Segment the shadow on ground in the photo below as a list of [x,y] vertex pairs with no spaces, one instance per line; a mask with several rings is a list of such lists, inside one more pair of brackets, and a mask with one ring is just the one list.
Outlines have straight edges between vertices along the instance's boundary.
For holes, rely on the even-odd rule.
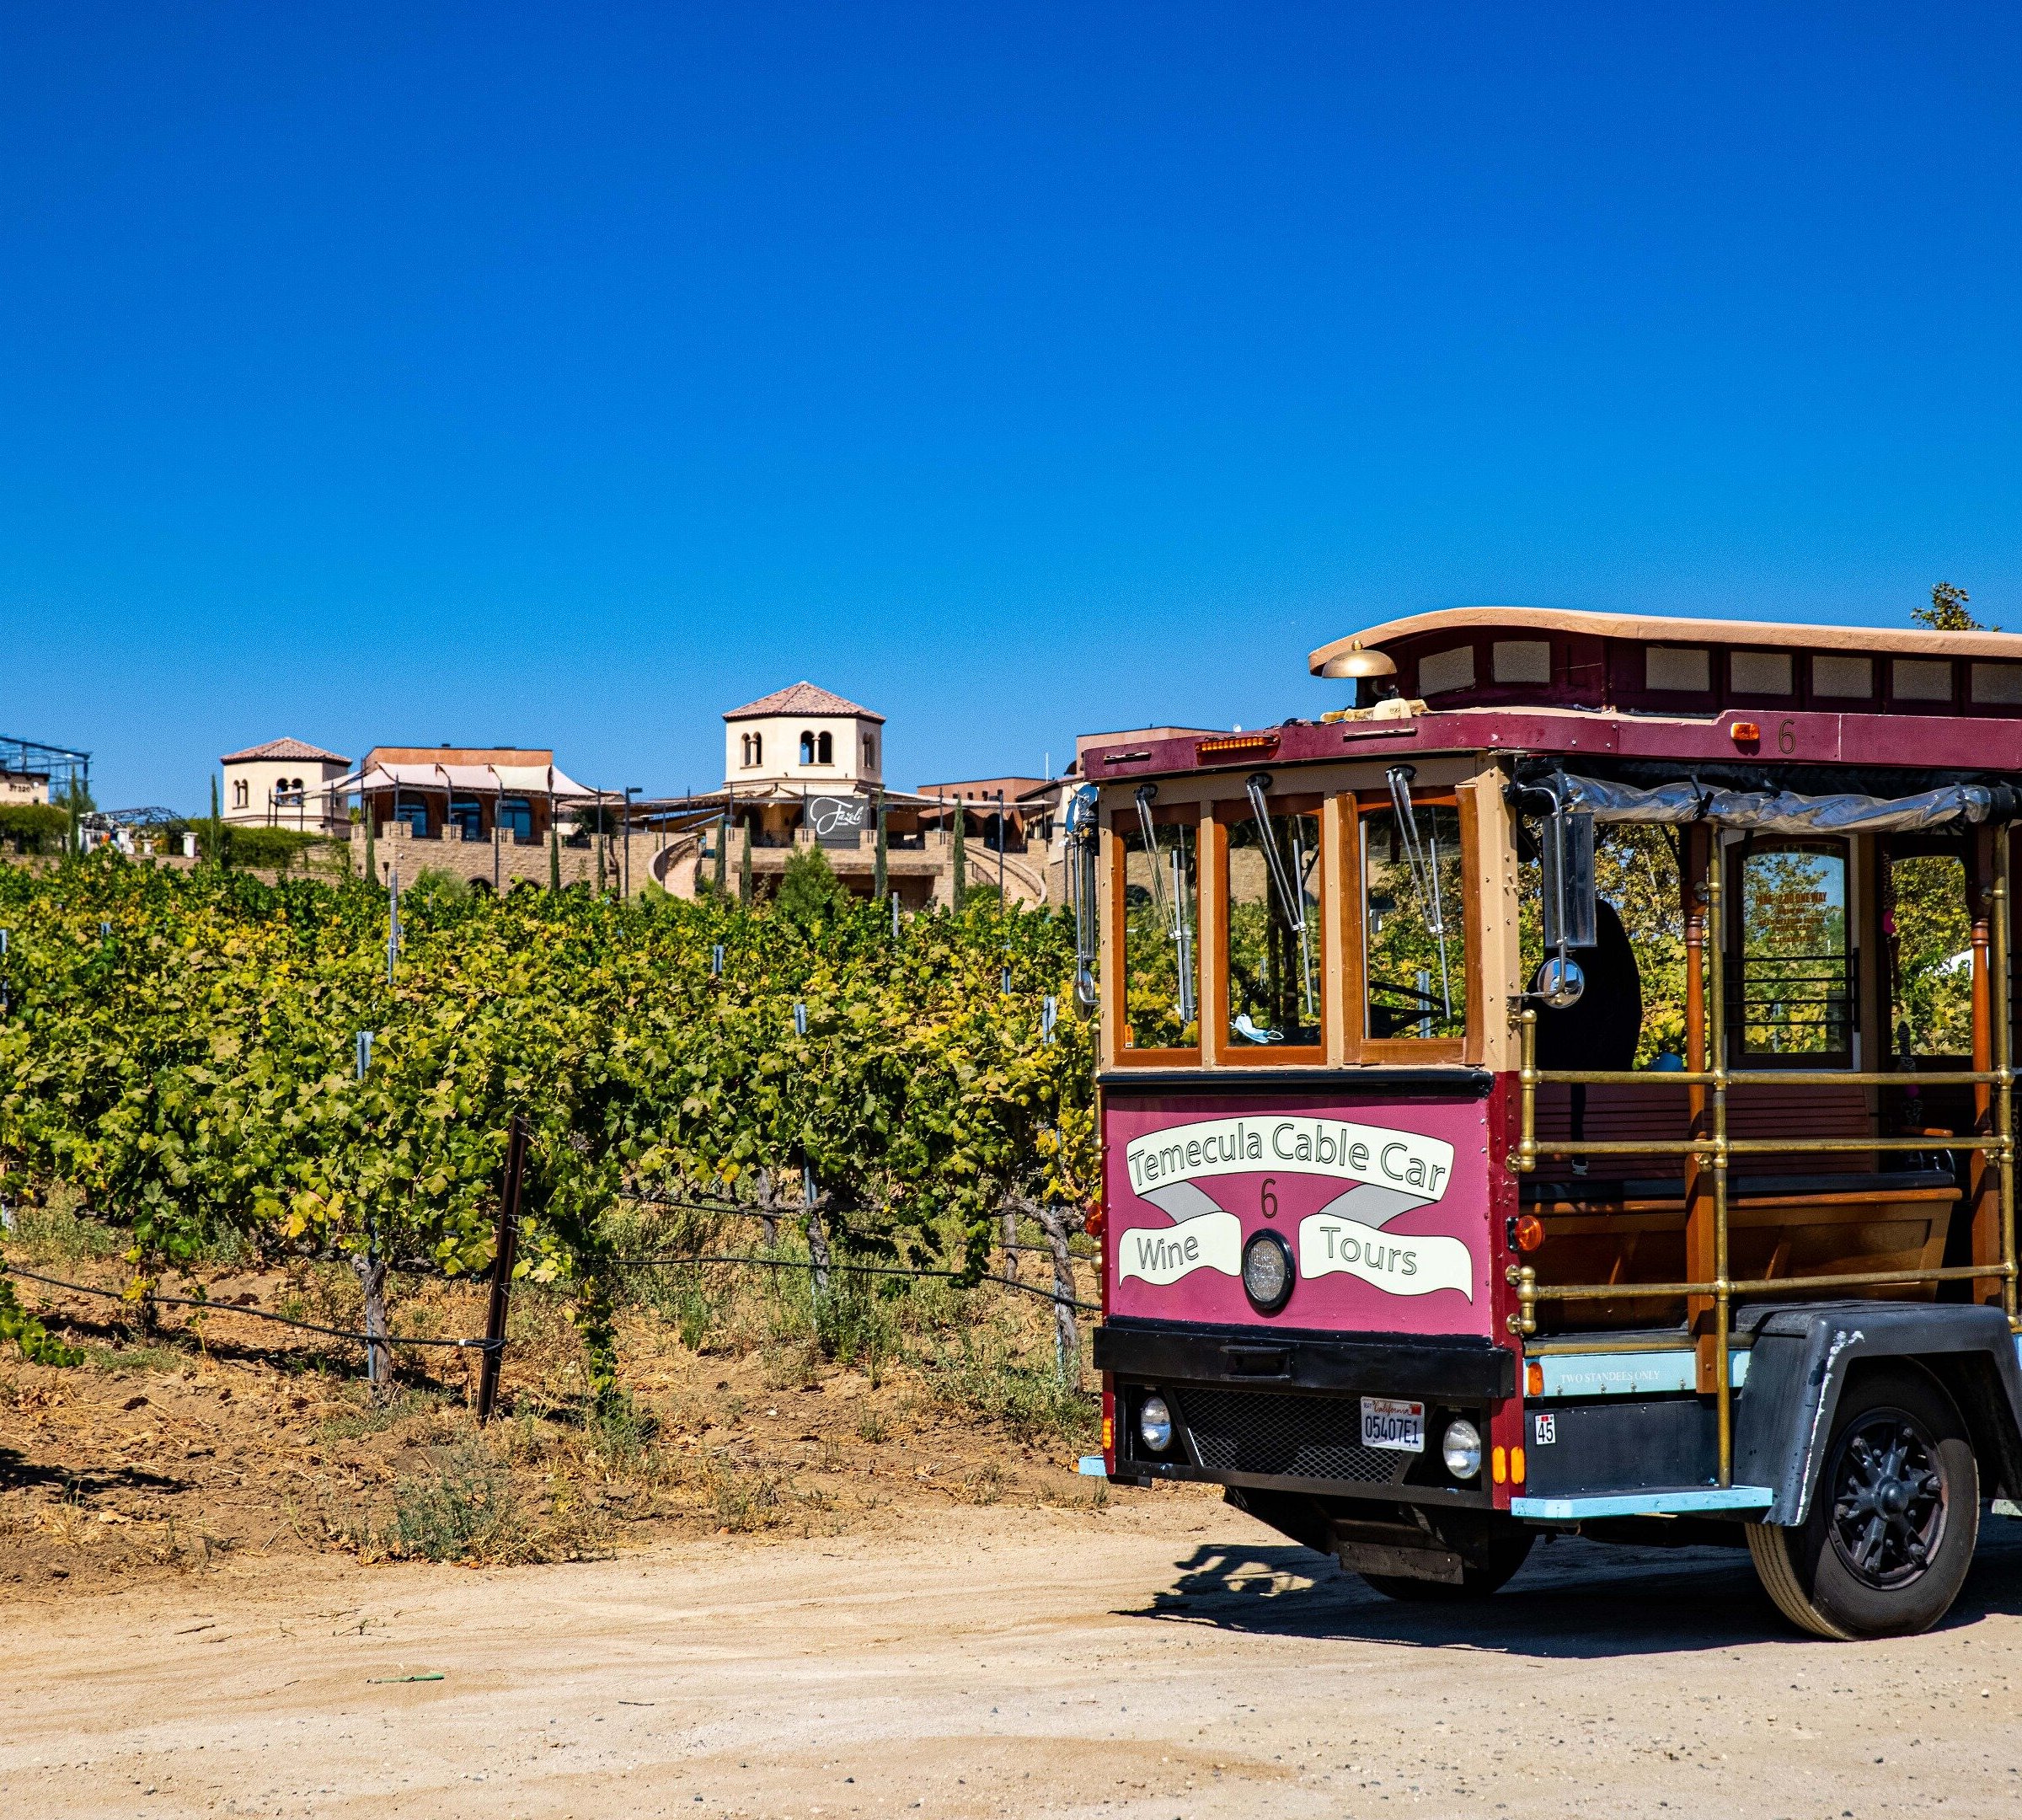
[[85,1497],[96,1496],[113,1490],[175,1491],[184,1488],[182,1480],[131,1467],[111,1469],[70,1469],[29,1460],[19,1450],[0,1445],[0,1492],[41,1487]]
[[[1549,1658],[1579,1659],[1704,1651],[1777,1640],[1807,1642],[1782,1618],[1760,1588],[1745,1549],[1636,1548],[1564,1538],[1540,1543],[1522,1571],[1492,1599],[1448,1604],[1419,1604],[1391,1601],[1329,1558],[1290,1543],[1202,1548],[1177,1565],[1177,1578],[1143,1607],[1116,1615],[1292,1637],[1351,1639],[1410,1646],[1463,1647]],[[1993,1614],[2022,1614],[2022,1521],[1985,1518],[1976,1566],[1944,1628],[1970,1625]]]

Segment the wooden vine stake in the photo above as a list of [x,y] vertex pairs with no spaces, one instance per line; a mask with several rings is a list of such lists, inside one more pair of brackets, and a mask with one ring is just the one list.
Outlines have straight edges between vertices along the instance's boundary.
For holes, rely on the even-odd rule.
[[481,1360],[475,1418],[481,1426],[489,1421],[495,1410],[516,1253],[527,1136],[523,1113],[516,1111],[511,1121],[507,1157],[495,1242],[495,1255],[486,1324],[484,1351]]

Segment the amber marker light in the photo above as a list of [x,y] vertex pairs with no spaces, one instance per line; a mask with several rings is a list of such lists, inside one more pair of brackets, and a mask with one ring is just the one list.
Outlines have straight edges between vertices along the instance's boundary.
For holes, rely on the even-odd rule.
[[1543,1393],[1543,1374],[1541,1362],[1532,1360],[1526,1362],[1526,1396],[1533,1398],[1541,1397]]
[[1759,744],[1761,737],[1760,725],[1755,722],[1736,720],[1730,725],[1730,738],[1738,746],[1751,746]]
[[1535,1214],[1525,1214],[1519,1217],[1515,1224],[1514,1238],[1517,1249],[1525,1253],[1535,1251],[1544,1243],[1545,1231],[1543,1221]]

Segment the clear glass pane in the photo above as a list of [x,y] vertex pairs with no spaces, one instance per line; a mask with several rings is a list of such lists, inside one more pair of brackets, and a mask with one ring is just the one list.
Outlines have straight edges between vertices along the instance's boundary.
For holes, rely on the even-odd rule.
[[1408,824],[1388,806],[1361,816],[1364,961],[1367,987],[1366,1032],[1370,1038],[1457,1040],[1464,1034],[1466,1020],[1466,932],[1458,814],[1454,807],[1415,805]]
[[1838,848],[1805,847],[1747,853],[1741,860],[1741,961],[1737,1016],[1743,1050],[1750,1053],[1789,1055],[1844,1054],[1850,1047],[1851,984],[1847,941],[1845,855]]
[[1268,818],[1270,848],[1254,818],[1230,826],[1228,838],[1228,1040],[1233,1046],[1286,1044],[1314,1046],[1321,1042],[1319,870],[1319,817],[1313,814],[1271,814]]
[[1124,853],[1124,1043],[1132,1048],[1196,1047],[1199,1042],[1198,998],[1196,826],[1154,824],[1155,850],[1141,827],[1126,823],[1117,829]]
[[1894,859],[1884,868],[1882,926],[1888,973],[1891,1051],[1897,1057],[1970,1057],[1972,1047],[1972,958],[1966,874],[1961,856],[1928,854]]

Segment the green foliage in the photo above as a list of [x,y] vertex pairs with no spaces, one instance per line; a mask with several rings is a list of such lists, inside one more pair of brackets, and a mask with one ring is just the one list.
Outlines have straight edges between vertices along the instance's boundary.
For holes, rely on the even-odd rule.
[[62,852],[71,819],[67,809],[56,804],[21,803],[0,806],[0,841],[24,854],[52,854]]
[[227,864],[236,866],[254,866],[286,870],[299,858],[325,844],[322,837],[295,830],[261,826],[243,826],[216,822],[200,830],[200,852],[207,859],[215,857],[211,843],[214,837],[221,840]]
[[806,928],[833,919],[850,902],[850,896],[818,845],[798,848],[789,855],[773,905],[774,913]]
[[[612,1210],[625,1198],[752,1202],[758,1183],[813,1166],[839,1251],[981,1270],[992,1218],[1009,1196],[1078,1204],[1094,1187],[1092,1029],[1070,1018],[1040,1041],[1041,1000],[1072,991],[1072,929],[1051,915],[986,911],[910,918],[896,939],[880,907],[840,898],[814,923],[722,901],[603,902],[582,892],[454,895],[415,886],[404,894],[402,960],[386,980],[387,895],[359,879],[263,884],[243,872],[78,864],[40,877],[0,865],[0,925],[11,929],[11,1012],[0,1023],[0,1196],[67,1183],[123,1238],[139,1284],[225,1250],[251,1259],[377,1256],[464,1276],[488,1268],[510,1116],[523,1111],[531,1138],[517,1275],[565,1287],[599,1391],[612,1381]],[[859,1311],[838,1301],[829,1344],[875,1348]],[[370,1072],[356,1078],[356,1033],[376,1033]],[[707,1305],[682,1314],[706,1331]]]
[[455,903],[470,897],[470,884],[463,875],[440,867],[424,867],[403,892],[404,905],[411,904],[418,900],[425,903]]
[[1910,618],[1918,625],[1938,630],[1982,630],[1998,629],[1983,625],[1967,608],[1971,596],[1966,591],[1941,581],[1931,589],[1931,604],[1927,608],[1912,608]]
[[20,1307],[12,1282],[0,1276],[0,1344],[13,1343],[23,1357],[33,1362],[62,1366],[73,1365],[82,1362],[83,1353],[67,1346],[48,1332],[44,1325]]
[[476,1443],[466,1443],[428,1471],[402,1478],[396,1483],[391,1542],[396,1552],[409,1557],[438,1561],[495,1558],[511,1553],[521,1527],[516,1502],[507,1471]]
[[1946,1057],[1970,1063],[1972,1047],[1972,960],[1971,915],[1964,854],[1930,854],[1895,857],[1884,870],[1882,931],[1890,1003],[1890,1041],[1896,1055]]

